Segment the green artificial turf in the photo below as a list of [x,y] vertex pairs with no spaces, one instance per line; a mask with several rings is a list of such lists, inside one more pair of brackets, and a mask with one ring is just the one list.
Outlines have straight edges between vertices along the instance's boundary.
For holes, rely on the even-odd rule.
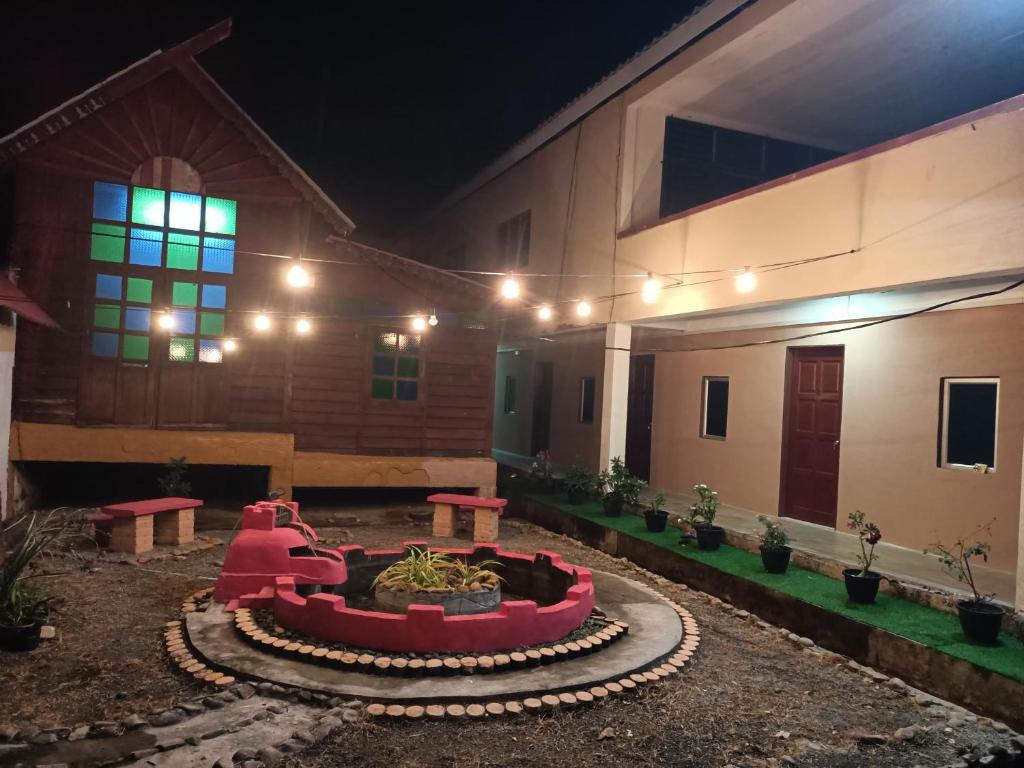
[[764,571],[759,554],[726,545],[715,551],[699,550],[695,542],[679,545],[680,530],[670,527],[662,533],[649,533],[643,518],[628,514],[618,518],[606,516],[600,503],[592,502],[577,506],[569,504],[561,495],[529,494],[538,501],[575,516],[654,544],[727,573],[758,583],[831,611],[923,644],[1020,682],[1024,682],[1024,642],[1004,632],[997,646],[982,646],[971,643],[965,639],[956,616],[881,592],[872,606],[849,602],[844,582],[792,565],[785,574],[769,574]]

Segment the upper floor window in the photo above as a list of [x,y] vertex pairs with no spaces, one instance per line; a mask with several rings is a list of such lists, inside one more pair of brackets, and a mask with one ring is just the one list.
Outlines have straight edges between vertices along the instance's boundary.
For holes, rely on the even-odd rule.
[[522,268],[528,264],[530,251],[531,212],[527,210],[503,222],[498,225],[498,249],[500,266],[505,269],[510,269]]
[[374,400],[387,400],[416,401],[418,397],[418,386],[421,373],[421,336],[391,331],[377,333],[375,339],[372,360],[372,372],[371,395]]
[[227,296],[226,278],[234,272],[236,201],[160,189],[96,182],[94,186],[90,257],[97,270],[95,276],[91,349],[93,356],[143,364],[150,359],[150,336],[154,319],[154,306],[171,308],[173,322],[168,345],[168,361],[221,363]]
[[729,377],[711,376],[705,376],[702,383],[701,437],[721,439],[725,440],[727,433],[729,390]]
[[942,386],[940,466],[950,468],[995,470],[998,414],[999,378],[943,378]]

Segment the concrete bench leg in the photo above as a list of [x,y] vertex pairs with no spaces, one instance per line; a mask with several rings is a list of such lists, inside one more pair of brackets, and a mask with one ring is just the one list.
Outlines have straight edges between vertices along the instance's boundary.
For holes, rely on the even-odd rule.
[[138,517],[115,518],[113,522],[110,541],[110,550],[136,554],[144,553],[153,549],[153,516],[140,516]]
[[474,508],[474,533],[473,538],[474,542],[493,542],[497,541],[498,535],[498,511],[490,508]]
[[194,509],[178,510],[156,514],[154,534],[156,544],[162,544],[176,545],[193,542],[194,538]]
[[435,503],[433,521],[433,536],[438,537],[449,537],[454,536],[455,530],[455,515],[454,506],[450,504]]

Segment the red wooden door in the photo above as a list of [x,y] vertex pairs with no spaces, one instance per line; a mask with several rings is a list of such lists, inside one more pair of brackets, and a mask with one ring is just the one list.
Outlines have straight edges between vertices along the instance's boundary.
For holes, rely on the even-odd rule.
[[630,472],[645,480],[650,480],[651,440],[652,434],[655,355],[639,355],[631,357],[628,396],[626,450],[625,463]]
[[844,351],[842,347],[789,348],[787,396],[788,404],[784,436],[782,515],[831,527],[836,526]]

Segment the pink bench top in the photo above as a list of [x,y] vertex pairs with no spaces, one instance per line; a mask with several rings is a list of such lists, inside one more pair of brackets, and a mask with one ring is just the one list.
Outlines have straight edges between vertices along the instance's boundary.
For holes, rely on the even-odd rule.
[[427,498],[428,502],[483,508],[497,509],[500,510],[506,506],[508,500],[500,498],[488,498],[466,495],[440,493],[432,495]]
[[203,505],[203,501],[198,499],[170,497],[145,500],[103,506],[102,511],[115,517],[137,517],[157,514],[163,512],[187,509],[194,509]]

